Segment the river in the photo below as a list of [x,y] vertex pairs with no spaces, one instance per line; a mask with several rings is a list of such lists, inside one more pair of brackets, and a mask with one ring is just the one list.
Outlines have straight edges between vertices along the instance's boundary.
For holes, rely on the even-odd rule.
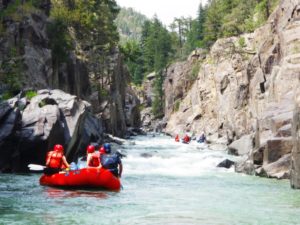
[[156,225],[192,225],[197,224],[210,225],[267,225],[300,224],[300,191],[290,189],[289,182],[261,178],[234,173],[232,169],[215,168],[217,164],[228,156],[224,152],[198,149],[196,145],[187,145],[176,143],[168,137],[162,136],[155,137],[138,137],[134,140],[135,145],[126,144],[122,147],[127,156],[123,159],[124,171],[122,179],[123,189],[119,192],[76,190],[64,190],[40,186],[38,182],[40,174],[16,175],[0,174],[0,225],[23,224],[71,225],[75,224],[132,225],[137,224]]

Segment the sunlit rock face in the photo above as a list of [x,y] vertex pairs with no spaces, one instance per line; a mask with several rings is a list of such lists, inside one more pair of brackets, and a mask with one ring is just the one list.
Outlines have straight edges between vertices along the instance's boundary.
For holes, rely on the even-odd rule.
[[295,97],[295,108],[293,117],[292,128],[293,148],[292,153],[292,157],[291,176],[291,187],[299,189],[300,187],[300,88],[298,88]]
[[[200,53],[194,52],[187,61],[169,67],[164,86],[166,91],[165,114],[168,122],[165,132],[172,134],[181,134],[188,131],[198,134],[203,130],[209,136],[217,133],[218,138],[224,140],[229,144],[250,135],[247,147],[234,144],[234,153],[248,153],[247,162],[253,163],[251,174],[280,178],[289,178],[290,159],[294,157],[289,155],[292,150],[293,142],[291,138],[293,119],[295,88],[299,86],[300,70],[300,0],[283,0],[264,26],[258,29],[253,33],[235,37],[220,39],[213,45],[210,52],[204,58]],[[196,78],[190,77],[197,66],[199,67]],[[282,168],[283,173],[278,172],[277,166]]]

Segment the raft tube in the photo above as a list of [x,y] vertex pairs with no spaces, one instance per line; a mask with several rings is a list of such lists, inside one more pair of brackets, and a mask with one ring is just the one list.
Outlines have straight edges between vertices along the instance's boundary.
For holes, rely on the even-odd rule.
[[120,179],[114,176],[110,171],[103,168],[100,169],[91,167],[89,168],[84,168],[77,170],[57,173],[50,175],[43,174],[40,179],[40,185],[47,186],[66,188],[102,188],[110,190],[116,191],[120,190],[121,186]]

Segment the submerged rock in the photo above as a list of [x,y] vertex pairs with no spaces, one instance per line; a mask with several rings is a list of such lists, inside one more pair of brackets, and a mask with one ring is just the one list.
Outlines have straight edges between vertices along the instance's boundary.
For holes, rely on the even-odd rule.
[[292,138],[288,137],[290,138],[273,138],[267,141],[266,148],[264,152],[264,162],[265,164],[270,163],[272,163],[278,160],[285,155],[291,153],[292,149]]
[[153,155],[149,153],[141,153],[140,156],[144,158],[149,158],[153,157]]
[[235,162],[228,159],[226,159],[224,160],[217,165],[217,167],[221,167],[229,169],[229,168],[235,164]]

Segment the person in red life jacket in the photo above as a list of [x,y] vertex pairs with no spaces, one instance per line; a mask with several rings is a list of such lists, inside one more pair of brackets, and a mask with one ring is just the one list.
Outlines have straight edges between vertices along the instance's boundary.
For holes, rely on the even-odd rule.
[[87,148],[87,166],[90,167],[99,167],[99,168],[101,167],[100,158],[100,154],[99,152],[95,152],[95,146],[93,145],[89,145]]
[[101,146],[100,150],[99,148],[99,154],[101,155],[102,154],[106,154],[106,152],[104,146]]
[[190,141],[190,136],[189,138],[188,134],[185,134],[184,138],[183,139],[183,143],[184,143],[188,144]]
[[175,142],[179,142],[180,140],[178,133],[175,138]]
[[66,159],[64,155],[64,149],[62,145],[58,144],[56,144],[53,150],[48,152],[46,160],[46,168],[44,171],[45,174],[52,174],[57,173],[61,171],[70,167],[70,166]]

